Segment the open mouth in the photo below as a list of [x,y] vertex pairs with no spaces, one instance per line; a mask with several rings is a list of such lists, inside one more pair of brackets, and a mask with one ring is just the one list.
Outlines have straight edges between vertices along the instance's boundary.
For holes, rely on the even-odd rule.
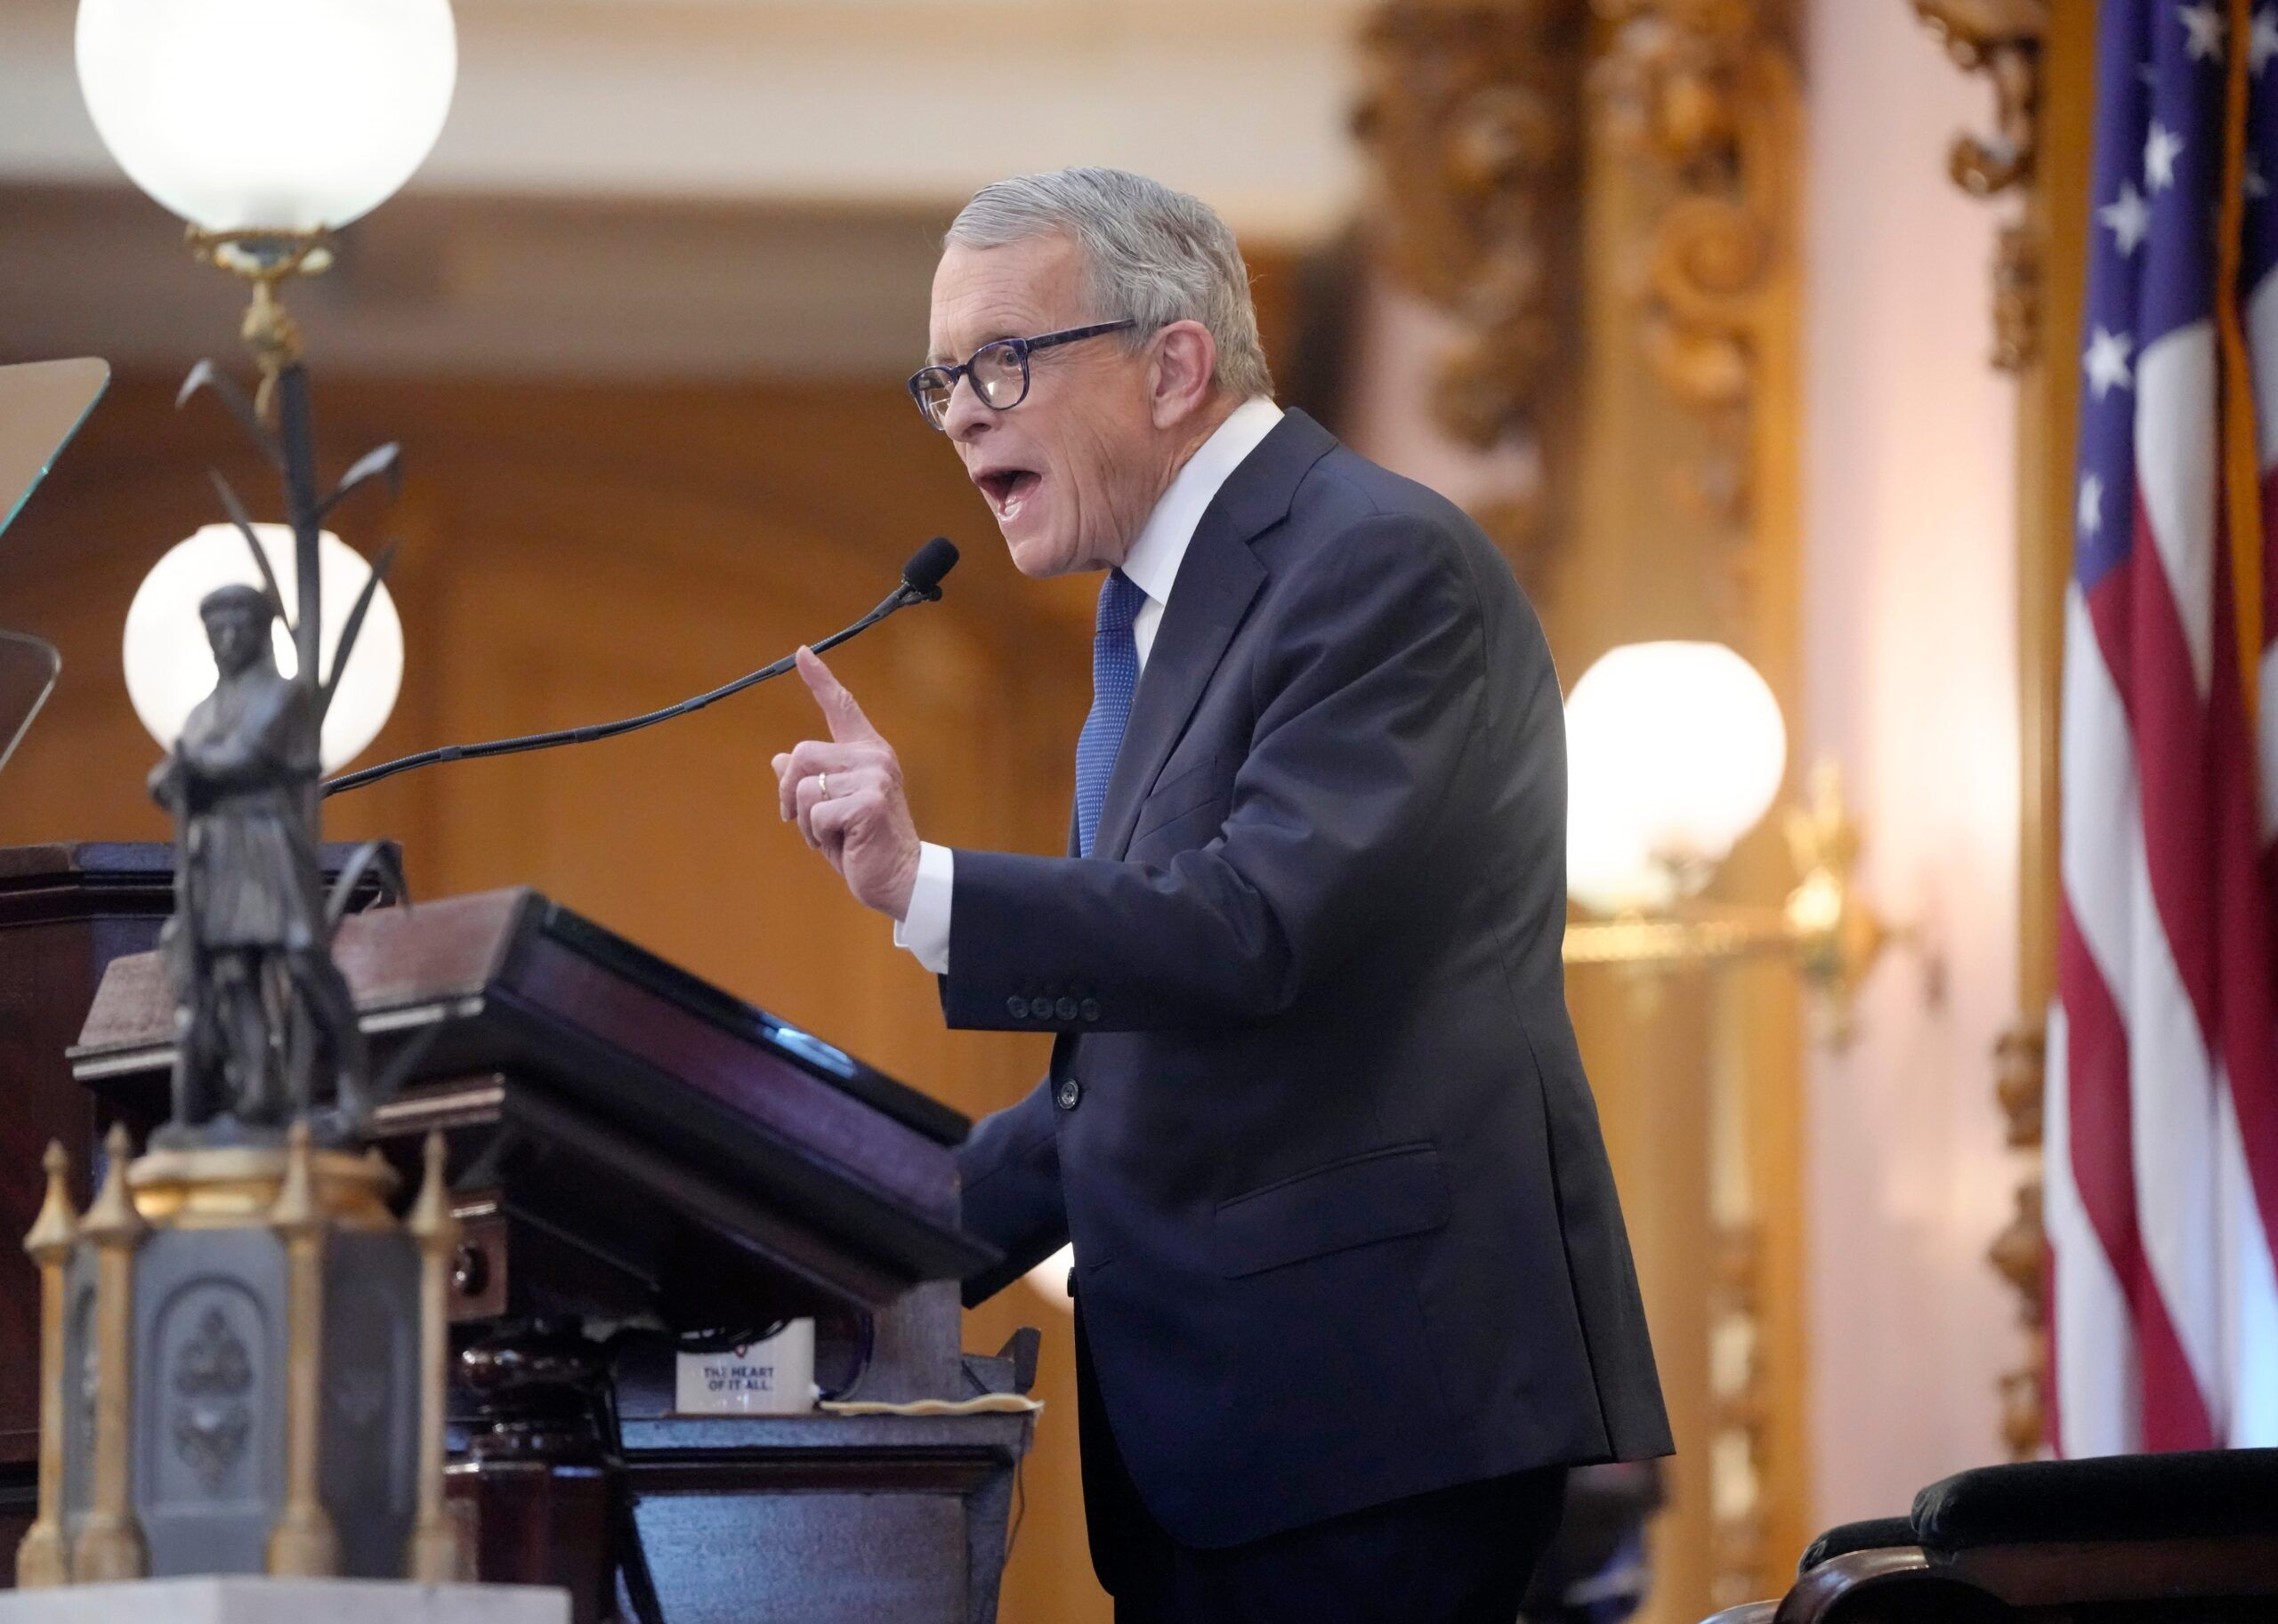
[[1040,475],[1028,469],[1006,468],[990,471],[975,475],[974,480],[999,521],[1008,521],[1016,517],[1040,483]]

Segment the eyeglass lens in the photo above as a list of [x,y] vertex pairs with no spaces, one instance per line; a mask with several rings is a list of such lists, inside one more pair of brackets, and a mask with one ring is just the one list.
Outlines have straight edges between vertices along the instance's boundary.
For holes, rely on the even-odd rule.
[[[1021,346],[1007,341],[997,341],[977,351],[968,364],[967,377],[979,398],[994,409],[1006,410],[1018,405],[1027,393],[1028,370]],[[917,381],[921,404],[930,420],[938,427],[945,423],[956,382],[946,368],[933,368],[920,373]]]

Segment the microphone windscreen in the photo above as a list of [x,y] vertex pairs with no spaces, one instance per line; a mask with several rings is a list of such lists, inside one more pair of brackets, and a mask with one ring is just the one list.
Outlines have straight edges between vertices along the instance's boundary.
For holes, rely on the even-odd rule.
[[958,562],[958,548],[946,537],[935,537],[920,547],[905,566],[903,579],[912,588],[922,594],[933,594],[938,591],[941,582]]

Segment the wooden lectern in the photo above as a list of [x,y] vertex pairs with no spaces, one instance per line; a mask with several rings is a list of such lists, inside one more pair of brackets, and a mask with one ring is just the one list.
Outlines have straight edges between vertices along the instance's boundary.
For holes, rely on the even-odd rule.
[[[1025,1412],[691,1418],[672,1414],[674,1353],[693,1338],[746,1339],[793,1315],[818,1321],[817,1381],[846,1400],[1007,1402],[1034,1373],[1031,1334],[990,1359],[960,1354],[957,1281],[993,1256],[959,1230],[953,1155],[965,1120],[815,1038],[702,982],[530,891],[508,891],[363,912],[343,923],[335,949],[381,1072],[409,1079],[373,1123],[379,1147],[408,1173],[429,1131],[446,1134],[461,1241],[452,1273],[458,1338],[452,1489],[481,1578],[568,1585],[582,1624],[658,1605],[670,1624],[786,1619],[921,1624],[992,1619],[1015,1475],[1033,1425]],[[84,1151],[100,1111],[142,1127],[165,1117],[173,1019],[151,945],[166,905],[164,848],[79,848],[70,861],[0,852],[0,1029],[12,1087],[0,1093],[0,1222],[36,1206],[36,1150],[52,1135]],[[0,1473],[28,1476],[33,1450],[31,1279],[0,1255]]]

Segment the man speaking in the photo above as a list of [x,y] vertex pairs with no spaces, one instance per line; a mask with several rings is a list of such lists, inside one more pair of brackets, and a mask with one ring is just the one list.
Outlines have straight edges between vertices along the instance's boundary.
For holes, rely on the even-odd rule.
[[1273,404],[1244,266],[1231,232],[1207,206],[1135,174],[1078,168],[990,185],[955,220],[933,286],[930,362],[909,381],[919,408],[960,456],[1026,576],[1101,571],[1092,710],[1075,745],[1076,797],[1067,857],[949,850],[920,841],[893,749],[816,656],[799,658],[832,734],[776,756],[782,811],[939,979],[949,1025],[1055,1032],[1050,1072],[1023,1101],[981,1121],[960,1154],[965,1225],[1006,1255],[965,1294],[980,1301],[1073,1239],[1081,1446],[1093,1561],[1122,1621],[1508,1621],[1555,1521],[1566,1465],[1665,1454],[1671,1447],[1623,1224],[1563,996],[1565,787],[1561,694],[1540,626],[1502,558],[1456,506],[1353,454],[1312,420]]

